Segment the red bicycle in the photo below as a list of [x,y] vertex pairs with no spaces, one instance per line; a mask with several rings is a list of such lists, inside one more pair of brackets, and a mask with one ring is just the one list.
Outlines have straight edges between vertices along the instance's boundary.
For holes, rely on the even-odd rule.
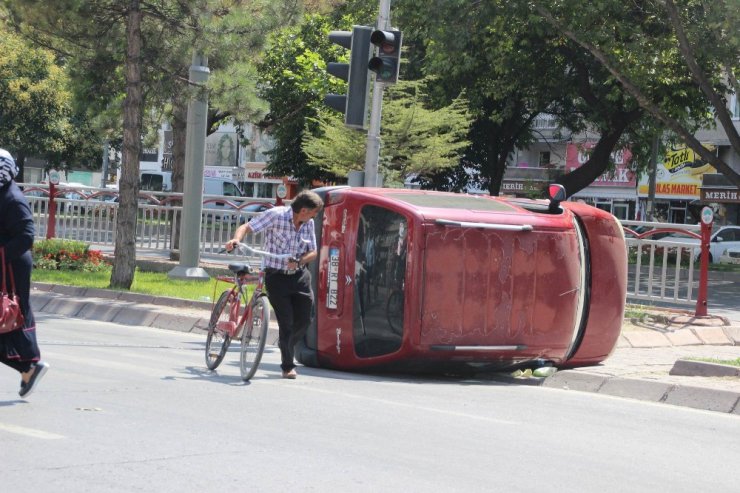
[[[211,370],[215,370],[223,360],[232,340],[241,337],[240,358],[240,372],[243,380],[247,381],[255,374],[265,348],[270,316],[269,306],[264,289],[264,281],[265,275],[263,266],[257,271],[247,263],[232,263],[227,266],[234,276],[217,276],[217,281],[232,283],[232,287],[222,292],[212,310],[208,326],[205,354],[206,365]],[[264,267],[264,258],[289,259],[291,254],[275,254],[255,249],[241,242],[236,248],[241,252],[249,252],[262,257]],[[250,297],[248,293],[248,286],[255,286]]]

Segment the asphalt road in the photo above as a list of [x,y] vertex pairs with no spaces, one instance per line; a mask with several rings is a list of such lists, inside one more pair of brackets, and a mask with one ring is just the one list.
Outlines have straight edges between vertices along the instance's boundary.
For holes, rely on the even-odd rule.
[[0,453],[4,491],[98,492],[325,491],[357,492],[402,491],[464,491],[539,492],[544,491],[655,492],[737,492],[736,464],[740,462],[740,419],[736,416],[591,394],[522,385],[506,385],[480,380],[453,380],[361,375],[302,368],[297,381],[279,379],[278,351],[271,346],[253,382],[242,384],[233,349],[217,373],[207,373],[203,361],[203,335],[38,315],[43,356],[53,366],[36,392],[26,402],[17,398],[18,376],[8,368],[0,373]]

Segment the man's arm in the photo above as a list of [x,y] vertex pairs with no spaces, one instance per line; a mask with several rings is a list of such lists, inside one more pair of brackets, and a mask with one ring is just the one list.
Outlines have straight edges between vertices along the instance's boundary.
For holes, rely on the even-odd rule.
[[248,222],[239,226],[235,231],[234,236],[231,240],[227,241],[225,245],[225,249],[229,252],[234,248],[240,243],[241,243],[247,234],[253,232]]
[[300,267],[304,266],[308,264],[317,258],[318,254],[316,250],[312,250],[301,256],[299,260],[298,265]]

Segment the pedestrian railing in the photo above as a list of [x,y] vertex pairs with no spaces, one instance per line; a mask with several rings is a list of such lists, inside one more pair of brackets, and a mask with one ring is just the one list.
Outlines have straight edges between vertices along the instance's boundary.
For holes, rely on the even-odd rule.
[[[701,237],[699,225],[689,225],[631,221],[624,220],[623,224],[629,260],[627,298],[636,300],[663,301],[688,305],[696,304],[700,279],[697,273]],[[83,241],[95,245],[111,247],[115,245],[118,206],[117,193],[108,189],[88,188],[82,190],[60,186],[55,193],[54,237]],[[179,249],[178,239],[182,218],[182,194],[141,192],[138,206],[138,216],[135,241],[137,250],[167,252]],[[201,221],[200,253],[212,256],[225,256],[222,250],[225,243],[233,237],[235,229],[258,213],[243,210],[247,204],[243,201],[237,202],[234,197],[204,196]],[[49,237],[52,213],[48,186],[36,184],[22,184],[32,209],[38,238]],[[246,243],[261,246],[262,234],[247,236]]]
[[[37,237],[42,238],[54,237],[82,241],[99,246],[114,247],[117,231],[118,193],[108,189],[88,188],[81,190],[69,187],[57,186],[52,200],[47,185],[31,184],[22,184],[33,213]],[[137,250],[164,251],[178,250],[179,229],[182,223],[182,193],[161,193],[141,192],[139,198],[135,242]],[[225,196],[204,196],[201,217],[200,251],[204,254],[223,255],[221,251],[226,241],[232,238],[237,227],[258,213],[244,210],[246,206],[260,201],[256,199],[247,201]],[[253,235],[248,239],[254,244],[261,244],[261,235]],[[263,202],[274,202],[266,198]]]
[[701,225],[670,224],[653,222],[625,221],[623,223],[628,254],[628,284],[627,297],[638,300],[663,301],[689,305],[696,304],[700,277],[695,269],[699,267],[699,257],[701,250]]

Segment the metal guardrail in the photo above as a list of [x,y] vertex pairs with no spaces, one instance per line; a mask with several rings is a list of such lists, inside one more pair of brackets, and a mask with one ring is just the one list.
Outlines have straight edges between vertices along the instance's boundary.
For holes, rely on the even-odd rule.
[[[59,185],[55,194],[54,237],[82,241],[92,244],[111,247],[115,245],[118,204],[116,191],[92,187],[83,189]],[[182,194],[141,192],[139,196],[138,213],[135,242],[137,250],[171,251],[177,249],[177,237],[182,218]],[[273,200],[245,199],[222,196],[204,196],[201,220],[200,250],[202,254],[218,255],[224,244],[233,237],[235,229],[259,213],[243,210],[249,205],[257,203],[273,204]],[[49,190],[46,185],[21,183],[32,210],[38,238],[46,238],[49,232],[51,216]],[[260,245],[262,241],[262,234],[255,234],[245,240],[251,244]]]
[[632,299],[654,301],[668,301],[681,304],[692,305],[697,303],[696,293],[698,289],[695,269],[698,265],[698,258],[701,248],[701,225],[670,224],[653,222],[624,221],[620,221],[625,229],[625,238],[630,261],[628,265],[628,286],[627,297]]
[[[698,265],[696,253],[700,250],[700,226],[631,221],[624,220],[629,261],[627,299],[670,302],[691,305],[697,302],[698,281],[695,269]],[[82,190],[60,185],[56,194],[55,237],[83,241],[91,244],[114,247],[116,234],[117,192],[109,189],[89,188]],[[141,192],[140,196],[136,234],[136,250],[166,251],[176,250],[176,238],[182,216],[182,194]],[[201,254],[227,257],[219,252],[238,226],[258,213],[242,210],[245,206],[259,201],[236,202],[234,197],[205,196],[202,211],[200,249]],[[49,194],[47,185],[21,184],[32,208],[38,237],[47,238],[49,222]],[[246,243],[258,246],[262,244],[262,234],[253,234],[245,239]],[[662,237],[669,233],[679,233],[687,239]]]

